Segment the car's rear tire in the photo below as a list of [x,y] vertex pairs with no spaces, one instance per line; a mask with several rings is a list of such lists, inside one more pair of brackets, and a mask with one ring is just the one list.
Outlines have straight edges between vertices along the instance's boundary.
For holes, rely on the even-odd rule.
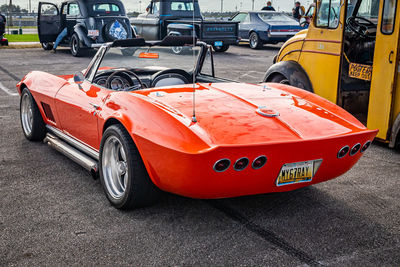
[[284,75],[280,74],[274,74],[270,80],[269,78],[269,82],[274,83],[278,83],[283,84],[290,85],[290,82]]
[[263,47],[263,44],[259,37],[259,36],[256,32],[252,32],[250,35],[249,42],[250,48],[255,49],[259,49]]
[[20,119],[23,132],[26,138],[31,141],[42,141],[46,134],[46,127],[37,105],[31,94],[26,87],[21,94],[20,105]]
[[86,51],[86,49],[82,46],[81,41],[77,33],[74,33],[71,38],[70,43],[70,48],[71,54],[75,57],[80,57],[85,55]]
[[45,50],[49,50],[53,49],[53,45],[54,47],[53,43],[47,42],[43,42],[45,43],[41,43],[43,49]]
[[113,206],[119,209],[126,210],[153,205],[158,199],[161,191],[153,184],[148,174],[138,150],[129,134],[122,125],[111,125],[104,133],[101,144],[100,153],[100,179],[107,197]]
[[219,53],[226,52],[229,48],[230,46],[228,45],[225,45],[221,46],[213,46],[214,51],[217,52],[221,52]]

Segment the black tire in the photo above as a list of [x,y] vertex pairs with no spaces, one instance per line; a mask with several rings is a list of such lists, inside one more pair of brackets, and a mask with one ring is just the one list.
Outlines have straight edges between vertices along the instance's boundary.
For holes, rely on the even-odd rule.
[[222,45],[224,46],[213,46],[214,51],[219,53],[226,52],[229,48],[231,46],[227,45]]
[[[23,132],[26,138],[31,141],[42,141],[45,137],[46,133],[46,129],[45,124],[42,117],[37,105],[34,99],[31,94],[26,87],[22,92],[20,100],[20,120]],[[25,105],[31,106],[29,107]]]
[[70,43],[70,48],[71,54],[75,57],[80,57],[85,55],[87,51],[83,46],[79,37],[77,33],[74,33],[71,38]]
[[263,44],[259,37],[259,35],[255,32],[253,32],[250,34],[249,41],[250,48],[255,49],[259,49],[263,47]]
[[278,83],[283,84],[290,85],[290,83],[288,79],[286,77],[281,74],[274,74],[272,78],[269,81],[269,82],[274,83]]
[[[148,174],[138,150],[129,134],[122,125],[111,125],[103,134],[100,150],[100,158],[99,162],[100,178],[103,188],[108,199],[113,206],[122,210],[128,210],[141,207],[149,206],[153,204],[159,199],[160,191],[152,182]],[[115,193],[115,187],[111,186],[115,184],[115,180],[109,175],[115,175],[115,168],[113,168],[113,159],[116,159],[118,167],[118,171],[121,170],[121,162],[127,172],[120,174],[117,173],[118,181],[122,181],[121,176],[125,176],[124,183],[126,187],[120,191],[124,191]],[[121,145],[123,153],[120,151],[116,153],[122,158],[115,158],[115,155],[110,155],[110,153],[115,152],[117,148],[112,149],[108,146],[117,144]],[[123,185],[122,182],[118,184]]]
[[46,43],[41,43],[43,49],[46,50],[52,50],[54,46],[53,43],[45,42]]

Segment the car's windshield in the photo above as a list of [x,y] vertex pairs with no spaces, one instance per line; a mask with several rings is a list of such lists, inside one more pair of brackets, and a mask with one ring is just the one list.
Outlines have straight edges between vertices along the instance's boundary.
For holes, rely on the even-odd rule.
[[262,20],[266,22],[277,21],[281,22],[282,21],[293,21],[293,19],[286,15],[281,13],[259,13],[258,15]]
[[201,48],[197,47],[192,48],[187,46],[183,47],[166,47],[156,46],[151,48],[147,47],[117,48],[110,48],[105,55],[100,65],[100,68],[111,68],[113,69],[124,68],[132,70],[145,70],[174,69],[180,69],[190,73],[193,70],[200,52]]
[[378,19],[379,11],[379,0],[362,0],[360,5],[355,15],[358,17],[362,17],[377,23]]

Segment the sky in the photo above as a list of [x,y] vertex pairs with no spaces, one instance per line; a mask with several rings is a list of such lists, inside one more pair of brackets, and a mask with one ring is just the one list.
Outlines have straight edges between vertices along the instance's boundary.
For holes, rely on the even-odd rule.
[[[224,11],[248,10],[252,10],[252,0],[223,0]],[[143,12],[145,8],[150,1],[146,0],[122,0],[125,6],[128,11],[139,11],[139,9]],[[221,11],[221,0],[199,0],[200,8],[204,11]],[[272,0],[272,3],[276,10],[285,11],[291,11],[294,4],[294,0]],[[28,9],[29,4],[29,0],[12,0],[14,4],[19,5],[24,8]],[[254,5],[256,10],[261,9],[265,4],[267,0],[254,0]],[[37,10],[39,0],[30,0],[32,9]],[[307,8],[312,1],[308,0],[299,1]],[[46,2],[60,3],[62,0],[42,0]],[[9,0],[0,0],[1,5],[9,2]]]

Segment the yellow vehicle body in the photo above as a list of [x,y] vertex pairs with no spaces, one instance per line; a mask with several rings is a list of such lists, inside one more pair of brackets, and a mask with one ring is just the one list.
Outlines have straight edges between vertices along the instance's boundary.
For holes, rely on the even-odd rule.
[[[317,4],[317,8],[308,29],[301,31],[283,45],[275,59],[274,64],[267,72],[264,81],[287,83],[313,92],[341,106],[355,115],[371,129],[379,129],[378,139],[388,143],[393,147],[400,142],[400,83],[399,52],[400,22],[400,0],[355,0],[351,1],[337,0],[336,7],[331,4],[334,0],[330,1],[320,0]],[[324,12],[330,13],[326,22],[323,18],[327,16]]]

